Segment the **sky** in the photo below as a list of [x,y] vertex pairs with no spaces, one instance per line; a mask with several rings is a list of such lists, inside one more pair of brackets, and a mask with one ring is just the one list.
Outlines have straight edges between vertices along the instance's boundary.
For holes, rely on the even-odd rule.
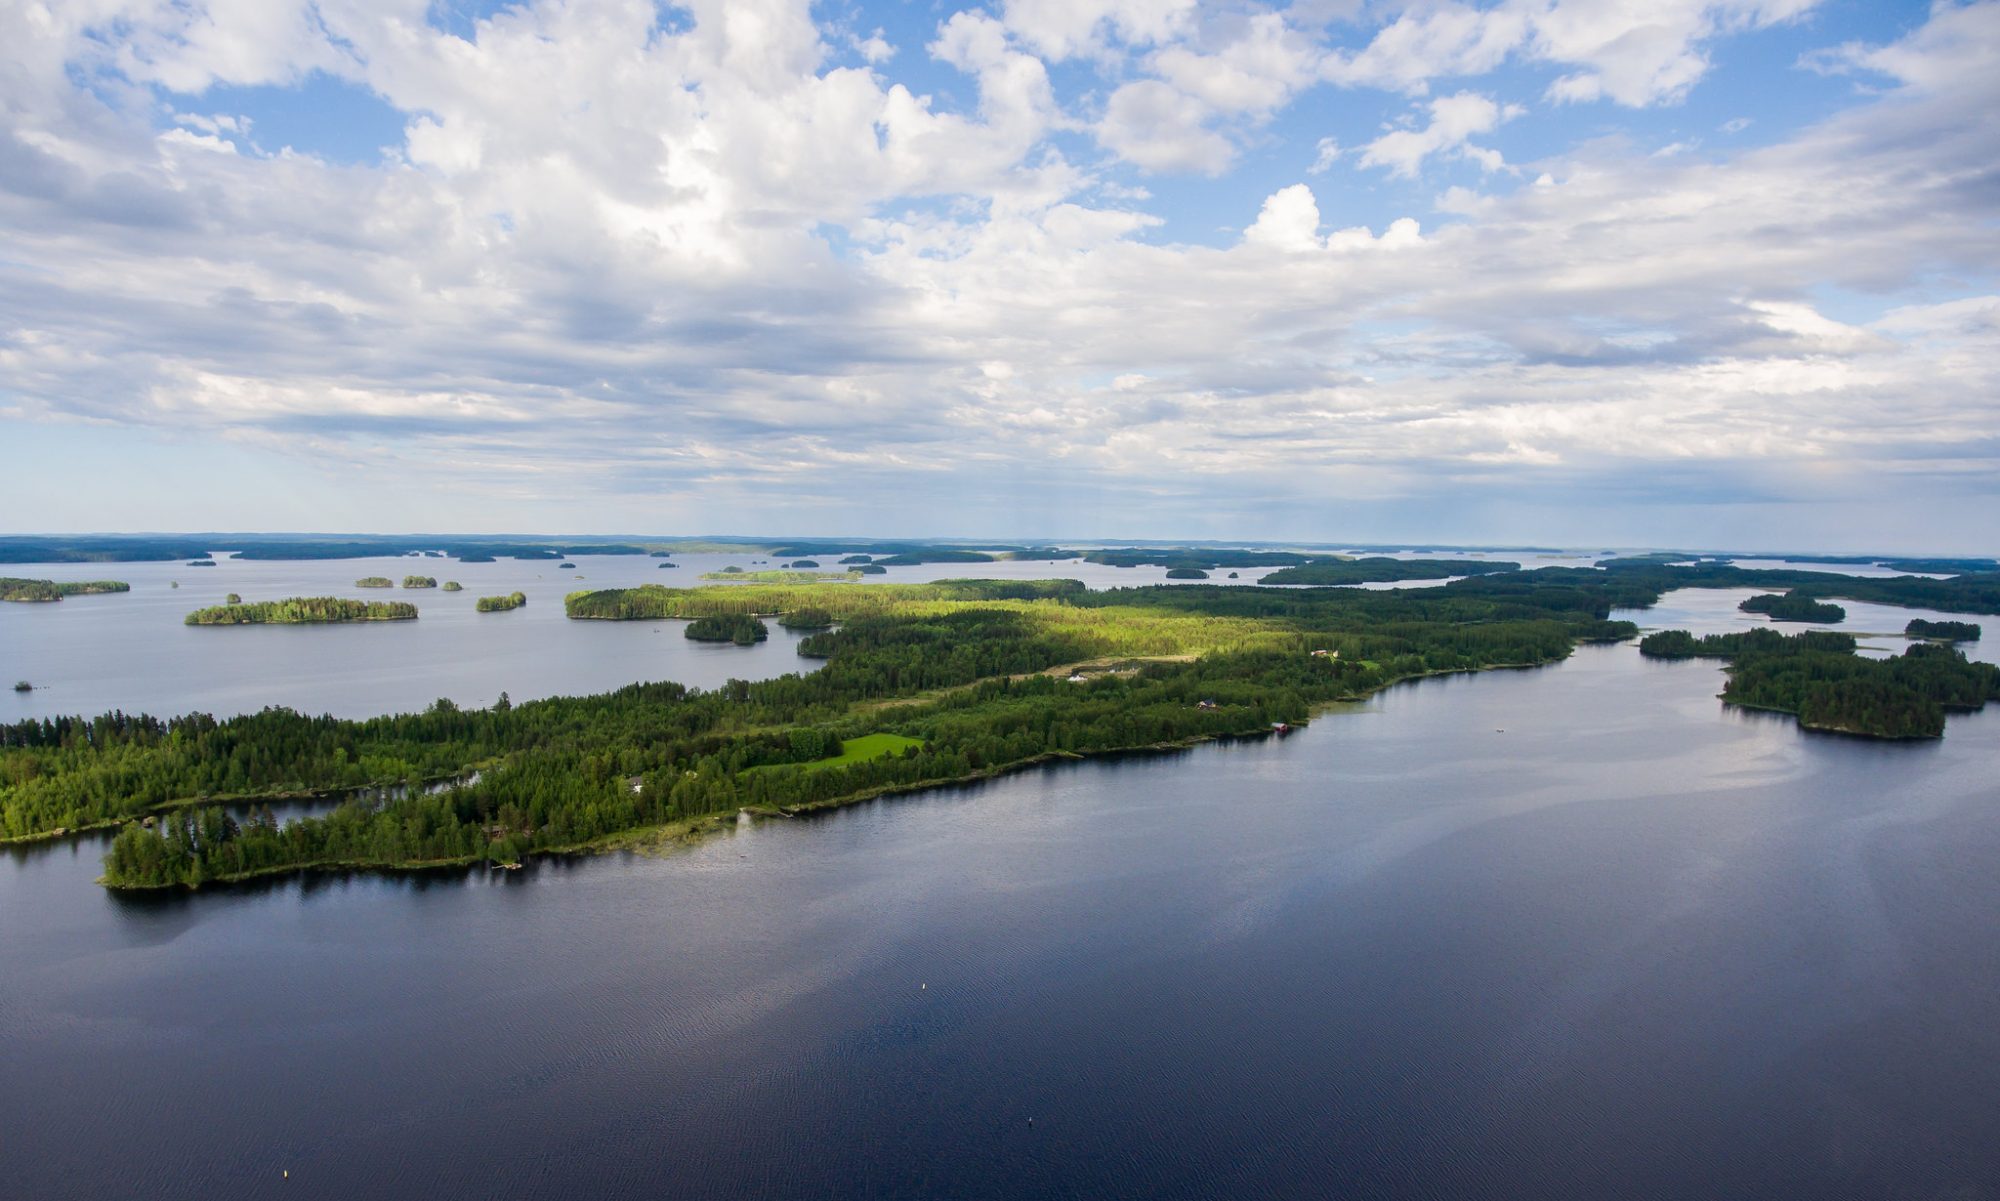
[[836,3],[606,0],[0,0],[0,531],[307,530],[1223,539],[1995,553],[2000,529],[2000,3],[1821,0],[1300,0],[1292,5],[1145,0]]

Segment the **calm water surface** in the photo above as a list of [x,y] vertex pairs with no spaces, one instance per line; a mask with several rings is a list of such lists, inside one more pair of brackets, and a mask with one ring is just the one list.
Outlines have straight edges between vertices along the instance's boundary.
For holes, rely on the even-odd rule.
[[[1171,1197],[1989,1197],[2000,1195],[2000,719],[1954,715],[1943,743],[1903,747],[1800,733],[1789,720],[1724,711],[1714,664],[1647,662],[1630,645],[1584,649],[1560,667],[1421,682],[1321,719],[1291,738],[1050,769],[736,832],[662,857],[602,856],[489,875],[326,878],[138,901],[95,888],[99,841],[0,854],[0,1193],[27,1198]],[[1722,593],[1668,598],[1730,624]]]
[[[153,563],[4,565],[0,573],[66,580],[117,578],[133,585],[130,593],[71,598],[51,604],[0,603],[0,691],[0,721],[117,709],[166,715],[197,711],[226,716],[276,705],[355,718],[424,708],[441,696],[467,707],[486,707],[505,690],[513,701],[604,692],[638,681],[668,679],[711,688],[731,678],[762,679],[815,666],[796,655],[798,637],[773,626],[770,641],[752,648],[688,642],[678,621],[630,622],[570,621],[563,615],[563,597],[571,591],[642,585],[702,586],[701,574],[733,565],[756,571],[783,566],[746,555],[676,554],[671,569],[646,556],[578,556],[575,571],[560,571],[553,561],[473,563],[410,557],[288,562],[220,560],[215,568]],[[322,595],[416,603],[417,621],[299,626],[187,627],[182,619],[194,609],[222,604],[232,591],[251,601]],[[1097,588],[1165,583],[1165,568],[1114,568],[1080,562],[1007,561],[988,564],[933,564],[888,569],[876,582],[921,582],[972,575],[1009,579],[1072,578]],[[464,591],[357,588],[358,578],[413,574],[460,581]],[[529,596],[527,607],[506,613],[476,613],[476,599],[518,590]],[[33,692],[11,692],[15,679],[36,684]],[[1243,572],[1246,583],[1265,572]]]

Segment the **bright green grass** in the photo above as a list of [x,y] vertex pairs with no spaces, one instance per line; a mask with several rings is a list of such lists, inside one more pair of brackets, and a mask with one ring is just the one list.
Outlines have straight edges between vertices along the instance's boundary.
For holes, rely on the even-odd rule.
[[842,741],[841,755],[811,762],[802,766],[815,770],[869,761],[923,745],[922,740],[889,733],[873,733]]

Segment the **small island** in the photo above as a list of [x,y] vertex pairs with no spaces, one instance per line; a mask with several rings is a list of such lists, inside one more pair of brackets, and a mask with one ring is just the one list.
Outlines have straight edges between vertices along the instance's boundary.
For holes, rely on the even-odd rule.
[[1175,567],[1168,569],[1165,573],[1165,578],[1177,580],[1204,580],[1210,578],[1209,572],[1201,568],[1187,567]]
[[230,605],[237,605],[242,603],[242,599],[239,593],[230,592],[225,599],[225,604]]
[[573,562],[566,561],[557,563],[558,570],[575,570],[577,565]]
[[5,577],[0,577],[0,601],[36,603],[58,602],[68,596],[91,595],[130,592],[130,584],[119,581],[58,581]]
[[1847,613],[1842,606],[1818,600],[1796,591],[1784,594],[1763,594],[1749,597],[1738,605],[1740,611],[1765,614],[1774,621],[1802,622],[1826,624],[1843,622]]
[[405,589],[429,589],[438,587],[438,580],[434,577],[413,575],[407,575],[403,578],[401,586]]
[[447,592],[458,592],[463,590],[461,585],[458,581],[452,580],[448,580],[442,586],[442,591]]
[[26,680],[19,680],[14,686],[14,691],[23,693],[33,691],[34,685],[30,682]]
[[769,634],[768,628],[762,620],[746,614],[725,614],[698,618],[690,622],[684,632],[686,638],[697,641],[728,642],[741,646],[748,646],[767,639]]
[[476,603],[476,611],[481,613],[510,611],[525,606],[527,598],[520,590],[504,596],[489,596],[479,598]]
[[233,604],[200,609],[185,617],[186,625],[309,624],[415,620],[418,616],[418,608],[406,602],[370,602],[334,597],[316,597]]
[[394,582],[388,577],[377,576],[361,577],[355,581],[355,586],[362,588],[394,588]]
[[1974,623],[1951,621],[1931,621],[1923,619],[1913,619],[1905,626],[1906,637],[1953,642],[1980,640],[1982,627]]
[[217,566],[216,561],[211,558],[189,560],[185,565],[191,567],[213,567]]

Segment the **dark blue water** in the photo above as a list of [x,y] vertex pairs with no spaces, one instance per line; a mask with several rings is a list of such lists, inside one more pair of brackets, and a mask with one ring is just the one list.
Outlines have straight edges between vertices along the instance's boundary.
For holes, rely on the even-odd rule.
[[1036,771],[985,784],[749,827],[686,850],[544,863],[514,874],[328,878],[140,901],[95,889],[97,846],[79,842],[0,856],[0,1192],[12,1197],[1231,1197],[1986,1197],[2000,1188],[2000,714],[1954,717],[1943,743],[1903,747],[1800,733],[1789,720],[1724,711],[1713,664],[1649,664],[1628,646],[1586,649],[1560,668],[1421,682],[1285,738]]

